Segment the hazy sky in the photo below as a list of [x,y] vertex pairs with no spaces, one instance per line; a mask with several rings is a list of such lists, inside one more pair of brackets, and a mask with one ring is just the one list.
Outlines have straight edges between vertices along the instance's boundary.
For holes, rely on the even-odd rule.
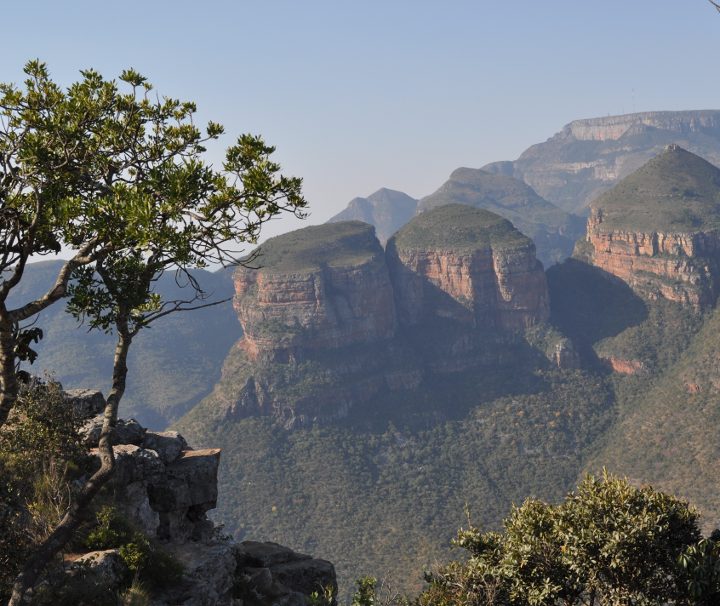
[[[313,224],[327,220],[355,196],[366,196],[384,185],[419,197],[433,192],[457,166],[478,167],[493,160],[514,159],[529,145],[547,139],[572,119],[640,111],[720,108],[720,15],[704,0],[610,0],[342,1],[285,0],[229,1],[27,1],[2,4],[3,32],[0,42],[0,81],[20,81],[25,60],[37,57],[47,62],[56,80],[69,84],[83,67],[94,67],[110,78],[129,66],[148,76],[161,94],[197,101],[201,120],[212,119],[225,124],[228,134],[259,132],[276,147],[286,173],[303,176]],[[273,232],[288,230],[295,225],[284,220],[273,227]]]

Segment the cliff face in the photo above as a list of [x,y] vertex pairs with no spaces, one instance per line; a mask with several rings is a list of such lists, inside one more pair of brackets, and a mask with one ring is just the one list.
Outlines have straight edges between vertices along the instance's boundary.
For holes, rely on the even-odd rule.
[[513,330],[518,330],[547,319],[549,315],[547,288],[542,264],[536,259],[533,243],[514,229],[510,223],[492,213],[459,205],[446,205],[424,213],[393,237],[387,248],[388,260],[395,285],[400,322],[408,326],[429,321],[434,317],[448,318],[475,326]]
[[649,232],[606,229],[603,224],[601,212],[594,210],[588,221],[588,241],[593,248],[592,261],[594,265],[620,278],[641,294],[650,298],[662,298],[699,308],[713,305],[718,291],[717,259],[720,255],[720,236],[719,232],[677,233]]
[[[395,319],[392,290],[382,251],[378,243],[376,248],[367,250],[367,256],[353,265],[335,267],[325,266],[314,268],[304,272],[281,273],[239,269],[235,275],[236,294],[234,304],[244,332],[244,348],[253,357],[263,355],[286,360],[291,356],[300,361],[309,351],[369,343],[392,338],[395,330]],[[362,229],[372,230],[368,225]]]
[[568,212],[582,213],[592,200],[635,171],[670,144],[676,144],[720,166],[720,110],[705,111],[649,112],[573,121],[545,142],[530,147],[514,162],[498,162],[482,167],[487,171],[516,177],[524,181],[542,196]]
[[650,298],[662,298],[699,308],[714,304],[720,285],[720,225],[716,201],[720,190],[720,171],[700,158],[675,146],[670,146],[666,151],[593,203],[587,229],[587,241],[590,246],[590,258],[594,265],[622,279],[641,295]]
[[237,269],[235,306],[244,334],[226,360],[221,380],[208,400],[208,413],[218,419],[229,420],[258,415],[270,415],[287,427],[340,419],[369,401],[400,391],[413,391],[434,374],[459,371],[475,366],[508,362],[511,358],[506,342],[520,339],[525,328],[548,319],[548,294],[542,265],[535,257],[534,243],[515,229],[511,223],[490,212],[459,205],[447,205],[422,213],[394,236],[383,251],[370,226],[359,222],[332,223],[300,230],[272,239],[261,246],[254,262],[260,269]]

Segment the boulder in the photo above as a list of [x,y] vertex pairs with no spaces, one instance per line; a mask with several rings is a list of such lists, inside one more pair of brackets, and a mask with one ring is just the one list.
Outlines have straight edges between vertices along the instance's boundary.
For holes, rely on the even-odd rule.
[[105,399],[101,391],[89,389],[74,389],[70,390],[64,390],[63,395],[67,404],[73,408],[76,416],[82,419],[89,419],[99,414],[104,410],[105,404]]
[[[146,431],[137,421],[133,419],[125,420],[119,419],[112,434],[112,442],[114,445],[123,444],[132,444],[139,445],[143,444]],[[84,444],[90,448],[94,448],[98,446],[100,436],[104,420],[104,416],[100,414],[88,420],[83,426],[80,431]]]
[[105,587],[112,589],[117,589],[122,585],[129,575],[129,570],[119,554],[119,550],[115,549],[95,551],[84,554],[75,560],[72,565],[71,570],[76,573],[90,574],[100,583]]
[[173,463],[184,450],[189,450],[187,443],[183,437],[177,432],[173,431],[158,432],[146,431],[142,444],[144,448],[154,450],[165,464]]

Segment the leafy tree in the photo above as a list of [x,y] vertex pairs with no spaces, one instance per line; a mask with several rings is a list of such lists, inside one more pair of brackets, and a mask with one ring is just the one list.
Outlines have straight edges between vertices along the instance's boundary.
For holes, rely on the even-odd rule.
[[[46,564],[69,540],[95,495],[114,473],[114,460],[111,437],[126,384],[128,350],[138,331],[170,313],[214,304],[188,271],[212,263],[243,262],[238,258],[244,244],[256,242],[263,224],[285,211],[301,216],[306,203],[301,194],[301,179],[281,176],[279,165],[270,159],[274,149],[257,136],[243,135],[227,150],[221,170],[204,161],[205,142],[223,134],[222,126],[211,122],[203,132],[193,124],[194,104],[171,99],[152,100],[148,93],[152,88],[144,77],[129,69],[120,77],[130,90],[121,94],[115,82],[107,82],[94,72],[83,73],[103,95],[104,111],[95,135],[92,157],[85,158],[59,195],[57,208],[49,208],[47,233],[56,249],[56,243],[93,242],[83,246],[83,258],[69,265],[61,290],[70,296],[69,309],[92,328],[117,333],[112,382],[99,443],[100,467],[82,487],[61,521],[25,566],[15,584],[10,605],[20,604],[27,589],[33,586]],[[184,300],[164,301],[153,289],[158,279],[168,270],[176,272],[176,278],[190,293]],[[76,205],[83,211],[69,215],[56,211]],[[71,96],[55,90],[62,102]],[[11,329],[18,333],[17,321]]]
[[503,533],[484,533],[475,528],[460,531],[456,544],[471,552],[467,562],[455,562],[429,576],[430,586],[418,601],[423,605],[536,605],[665,604],[710,603],[692,601],[694,596],[706,596],[717,590],[715,544],[702,541],[697,525],[698,513],[685,502],[647,487],[635,488],[626,481],[606,474],[601,478],[586,477],[575,492],[569,494],[563,503],[553,506],[531,499],[513,510],[505,523]]

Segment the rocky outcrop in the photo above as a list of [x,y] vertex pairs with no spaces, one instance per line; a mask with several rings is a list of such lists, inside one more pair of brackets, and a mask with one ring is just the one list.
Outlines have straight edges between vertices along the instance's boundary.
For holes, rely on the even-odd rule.
[[[512,331],[519,330],[548,319],[549,309],[546,281],[542,265],[536,258],[533,243],[514,229],[510,223],[492,213],[459,205],[446,205],[422,214],[405,229],[401,230],[389,243],[387,253],[394,284],[400,322],[409,326],[440,317],[486,328],[498,328]],[[488,233],[488,238],[473,236],[479,233]]]
[[665,152],[634,173],[593,203],[587,229],[590,261],[597,267],[620,278],[639,294],[650,299],[662,298],[697,308],[705,308],[715,303],[720,287],[720,216],[717,207],[717,200],[720,193],[720,170],[694,155],[676,146],[669,146]]
[[291,239],[282,236],[270,240],[260,248],[257,259],[262,269],[239,268],[235,275],[235,307],[243,329],[242,347],[252,359],[261,356],[275,360],[302,360],[311,352],[376,342],[392,338],[396,329],[392,290],[382,249],[370,226],[359,222],[350,222],[312,227],[296,231]]
[[536,259],[534,245],[508,221],[491,212],[464,205],[445,205],[422,213],[390,239],[384,252],[369,226],[358,222],[334,223],[304,229],[269,240],[257,253],[258,270],[242,268],[237,270],[235,306],[244,334],[225,362],[222,379],[206,402],[185,419],[191,424],[194,414],[222,423],[256,415],[270,416],[287,428],[342,419],[382,396],[396,392],[412,392],[435,374],[509,363],[515,358],[507,344],[521,342],[526,328],[549,318],[548,295],[542,264]]
[[649,112],[573,121],[548,140],[528,148],[517,160],[510,162],[496,162],[482,168],[488,171],[511,176],[524,181],[543,197],[569,212],[583,213],[591,201],[640,167],[670,144],[676,144],[720,166],[720,110],[705,111]]
[[[206,514],[216,506],[218,494],[217,479],[220,449],[193,450],[181,435],[174,431],[158,432],[149,431],[133,420],[118,421],[118,429],[113,436],[116,466],[110,487],[114,506],[131,525],[141,531],[182,567],[182,578],[176,583],[152,595],[152,606],[276,606],[304,606],[310,603],[310,595],[316,591],[337,595],[337,584],[333,565],[273,543],[237,542],[221,535]],[[109,591],[120,591],[132,576],[119,548],[73,555],[67,561],[66,575]],[[90,390],[66,393],[66,399],[80,417],[96,414],[105,405],[102,393]],[[88,418],[82,432],[84,442],[96,453],[99,417]]]

